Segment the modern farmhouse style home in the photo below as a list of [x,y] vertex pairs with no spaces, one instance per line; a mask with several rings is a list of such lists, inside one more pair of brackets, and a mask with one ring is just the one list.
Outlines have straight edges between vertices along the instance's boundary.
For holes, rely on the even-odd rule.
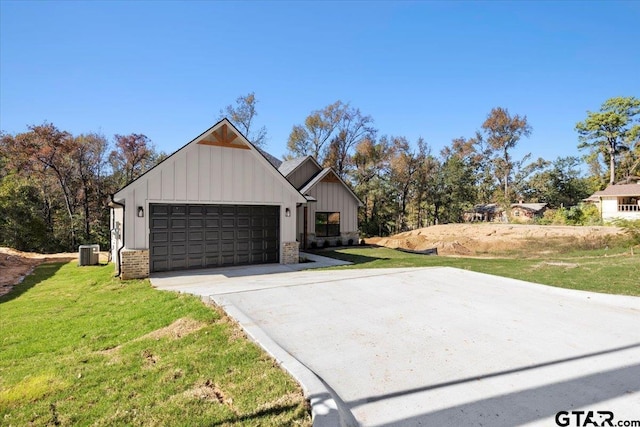
[[[295,168],[290,162],[283,163],[253,145],[225,118],[168,157],[153,168],[111,196],[111,255],[121,279],[142,278],[154,272],[238,265],[272,263],[290,264],[299,262],[299,243],[319,239],[350,238],[357,242],[357,208],[360,202],[343,181],[330,169],[323,169],[312,158],[303,158]],[[300,173],[308,168],[316,173]],[[284,166],[286,174],[277,169]]]

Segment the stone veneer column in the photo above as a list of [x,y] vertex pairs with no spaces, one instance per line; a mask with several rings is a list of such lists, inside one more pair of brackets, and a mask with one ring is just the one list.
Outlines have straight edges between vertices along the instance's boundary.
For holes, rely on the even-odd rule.
[[120,277],[124,280],[144,278],[149,277],[149,250],[136,250],[124,249],[121,253],[121,273]]
[[282,263],[285,264],[295,264],[299,263],[299,243],[296,241],[292,242],[283,242],[283,246]]

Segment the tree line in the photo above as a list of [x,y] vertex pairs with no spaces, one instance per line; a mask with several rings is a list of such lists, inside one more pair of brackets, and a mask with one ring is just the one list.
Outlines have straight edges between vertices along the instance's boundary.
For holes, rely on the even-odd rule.
[[[497,203],[508,210],[511,203],[518,201],[547,203],[553,208],[573,207],[598,189],[640,173],[640,100],[633,96],[607,99],[598,112],[588,112],[586,119],[576,125],[579,143],[577,148],[586,152],[583,156],[570,156],[549,160],[541,158],[531,160],[531,153],[520,158],[514,157],[514,148],[534,131],[526,116],[512,113],[501,107],[492,108],[473,136],[455,138],[437,153],[422,137],[412,144],[405,136],[381,134],[373,125],[373,119],[356,108],[339,101],[310,113],[301,124],[293,126],[287,145],[289,157],[312,155],[325,167],[333,167],[364,203],[364,207],[360,212],[360,228],[365,235],[383,235],[440,223],[462,222],[464,213],[477,204]],[[581,173],[585,161],[590,173]]]
[[22,250],[43,252],[76,251],[78,245],[86,243],[98,243],[105,248],[109,243],[109,212],[107,205],[109,196],[147,170],[164,157],[163,153],[157,151],[151,141],[144,134],[114,135],[112,142],[99,133],[73,135],[49,123],[28,126],[28,131],[14,135],[3,133],[0,139],[0,244]]
[[[531,160],[531,154],[516,158],[514,148],[534,131],[526,116],[510,113],[506,108],[496,107],[487,114],[474,135],[453,139],[437,153],[422,137],[413,142],[400,135],[388,135],[375,128],[373,118],[348,103],[338,101],[312,112],[299,124],[293,126],[287,142],[288,158],[312,154],[324,167],[333,167],[364,203],[360,213],[360,228],[363,235],[384,235],[439,223],[461,222],[464,213],[479,203],[497,203],[507,207],[514,201],[544,202],[555,208],[575,206],[591,193],[611,183],[640,174],[640,101],[633,96],[607,99],[598,112],[588,112],[586,119],[576,125],[580,150],[584,150],[585,155]],[[80,243],[98,243],[105,247],[110,243],[108,197],[166,157],[144,134],[114,135],[111,140],[98,133],[74,135],[49,123],[28,126],[26,133],[0,133],[0,245],[38,252],[74,251]],[[226,116],[258,147],[264,146],[267,136],[266,127],[256,128],[257,100],[253,92],[220,110],[219,118]],[[585,161],[589,172],[581,173]]]

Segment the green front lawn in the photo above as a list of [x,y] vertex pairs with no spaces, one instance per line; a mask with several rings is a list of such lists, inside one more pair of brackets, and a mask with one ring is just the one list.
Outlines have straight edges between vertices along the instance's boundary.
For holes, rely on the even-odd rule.
[[319,254],[353,262],[354,265],[335,268],[384,268],[446,266],[486,273],[565,288],[615,294],[640,296],[640,254],[633,255],[621,249],[584,251],[533,259],[521,258],[468,258],[411,254],[391,249],[379,247],[357,247],[318,252]]
[[166,425],[177,426],[238,424],[245,425],[311,425],[308,406],[298,385],[255,345],[221,312],[205,305],[195,297],[152,289],[148,280],[122,282],[113,277],[113,266],[79,267],[74,262],[66,264],[43,264],[11,293],[0,298],[0,424],[10,426],[35,425]]

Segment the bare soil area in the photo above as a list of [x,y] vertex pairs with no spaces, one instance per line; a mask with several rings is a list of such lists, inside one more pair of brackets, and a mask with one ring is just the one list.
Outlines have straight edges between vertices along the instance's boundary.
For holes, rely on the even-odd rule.
[[617,227],[593,226],[566,226],[480,223],[482,224],[450,224],[433,226],[401,233],[390,237],[375,237],[366,239],[366,243],[393,248],[399,248],[411,250],[422,250],[437,248],[439,254],[464,256],[495,255],[526,250],[532,255],[541,255],[575,249],[594,249],[607,246],[612,239],[623,235],[623,230]]
[[[53,262],[66,262],[74,260],[78,260],[78,253],[68,253],[46,254],[19,251],[5,247],[0,247],[0,296],[9,292],[14,286],[22,281],[26,275],[30,274],[33,269],[38,265],[42,263]],[[100,253],[100,262],[106,262],[106,254]]]

